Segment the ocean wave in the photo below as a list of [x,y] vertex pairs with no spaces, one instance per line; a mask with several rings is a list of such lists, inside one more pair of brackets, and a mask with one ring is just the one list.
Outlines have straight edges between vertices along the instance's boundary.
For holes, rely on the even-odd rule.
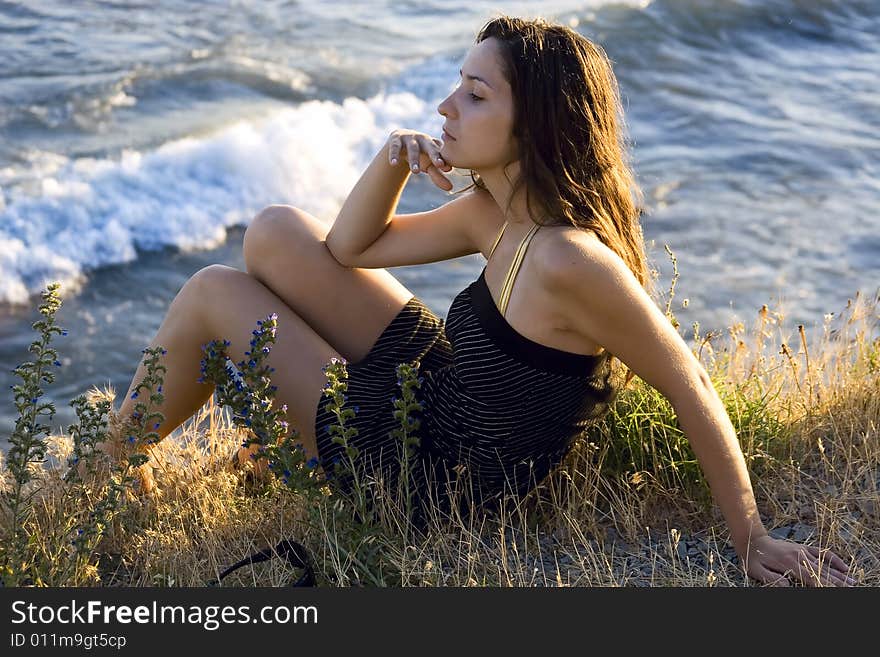
[[429,104],[408,91],[379,94],[367,100],[349,98],[341,103],[311,100],[295,107],[279,109],[264,119],[239,121],[210,135],[173,140],[148,153],[125,149],[119,158],[70,158],[47,152],[31,152],[27,166],[0,168],[0,304],[28,304],[50,281],[59,280],[69,292],[79,290],[87,272],[97,267],[128,262],[138,258],[138,251],[153,251],[169,247],[185,250],[210,249],[225,241],[227,227],[246,224],[256,211],[272,202],[294,204],[330,222],[361,173],[392,130],[403,125],[437,134],[442,119]]

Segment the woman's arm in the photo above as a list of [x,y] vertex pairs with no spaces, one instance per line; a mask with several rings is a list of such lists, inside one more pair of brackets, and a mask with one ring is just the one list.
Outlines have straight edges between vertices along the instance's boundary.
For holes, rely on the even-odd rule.
[[[749,574],[761,581],[779,583],[787,570],[806,582],[814,584],[808,571],[811,566],[818,572],[816,549],[770,538],[760,519],[744,457],[730,419],[705,370],[620,257],[600,242],[585,235],[574,240],[554,243],[547,258],[542,258],[538,266],[540,281],[547,294],[558,298],[572,326],[616,356],[646,382],[666,396],[675,409],[679,423],[698,459],[714,497],[730,529],[733,543]],[[823,560],[823,582],[844,583],[845,563],[832,554]]]
[[392,218],[409,175],[409,168],[406,161],[393,166],[389,164],[388,148],[389,144],[388,140],[373,159],[347,198],[325,238],[325,242],[332,255],[340,262],[346,262],[350,256],[356,256],[368,248],[384,231]]
[[336,260],[342,263],[350,262],[369,248],[385,232],[392,220],[401,195],[410,173],[426,173],[439,188],[449,191],[454,185],[441,173],[451,171],[452,167],[443,161],[440,155],[440,142],[423,133],[406,129],[394,130],[356,184],[344,203],[325,239],[327,247]]

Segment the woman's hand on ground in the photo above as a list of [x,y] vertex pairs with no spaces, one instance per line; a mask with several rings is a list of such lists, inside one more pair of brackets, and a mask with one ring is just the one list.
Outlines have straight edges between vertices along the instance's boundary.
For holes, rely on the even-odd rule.
[[790,586],[789,577],[808,586],[852,586],[856,582],[847,575],[848,570],[844,561],[828,549],[824,550],[765,535],[752,539],[747,558],[747,574],[760,582],[774,586]]
[[392,166],[397,166],[404,160],[412,173],[427,173],[434,184],[445,191],[450,191],[453,187],[452,182],[442,172],[450,172],[453,168],[444,161],[440,153],[443,141],[431,137],[426,134],[406,129],[399,129],[392,132],[387,142],[389,162]]

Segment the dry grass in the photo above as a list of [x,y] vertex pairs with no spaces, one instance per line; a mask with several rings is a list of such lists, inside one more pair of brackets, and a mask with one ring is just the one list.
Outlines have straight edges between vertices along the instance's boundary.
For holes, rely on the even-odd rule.
[[[291,537],[305,544],[315,557],[320,585],[489,586],[752,586],[728,543],[729,535],[665,400],[638,379],[622,394],[610,416],[578,442],[561,467],[523,501],[507,503],[497,515],[443,518],[432,524],[425,537],[416,541],[395,509],[383,508],[377,533],[353,540],[338,498],[327,496],[310,523],[304,499],[276,482],[256,483],[229,468],[228,458],[243,436],[212,401],[182,427],[177,440],[166,440],[151,452],[161,496],[133,501],[109,529],[100,546],[100,559],[87,578],[95,585],[200,586],[249,553]],[[880,586],[880,340],[877,336],[878,300],[856,297],[838,318],[826,317],[822,335],[808,335],[802,328],[786,329],[782,316],[763,307],[753,328],[732,327],[726,336],[694,336],[692,347],[711,375],[738,432],[763,519],[773,534],[832,549],[853,565],[852,573],[859,585]],[[85,500],[68,496],[57,469],[38,473],[40,489],[32,534],[52,553],[52,523]],[[223,585],[282,585],[296,574],[284,561],[275,560],[234,572]],[[62,461],[70,449],[70,438],[55,436],[50,447]]]

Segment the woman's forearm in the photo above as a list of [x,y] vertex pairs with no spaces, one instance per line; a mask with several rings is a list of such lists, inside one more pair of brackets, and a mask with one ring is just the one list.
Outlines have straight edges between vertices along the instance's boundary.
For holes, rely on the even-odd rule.
[[347,198],[326,237],[325,242],[332,255],[342,264],[362,253],[384,232],[391,220],[410,172],[404,158],[394,166],[389,163],[387,142],[373,159]]
[[687,437],[699,462],[715,500],[719,507],[731,532],[731,538],[738,554],[744,558],[750,540],[767,533],[759,515],[745,460],[734,429],[720,398],[710,383],[698,384],[705,388],[675,407],[680,427]]

